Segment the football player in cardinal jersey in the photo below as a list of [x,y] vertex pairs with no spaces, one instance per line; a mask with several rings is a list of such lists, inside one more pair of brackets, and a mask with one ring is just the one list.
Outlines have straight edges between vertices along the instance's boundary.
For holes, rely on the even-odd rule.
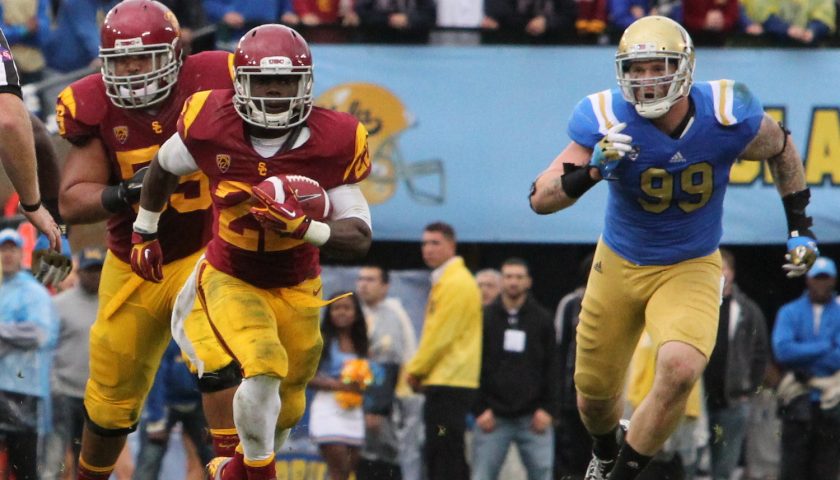
[[[296,31],[281,25],[261,25],[248,32],[241,38],[234,55],[234,89],[195,93],[188,101],[178,122],[178,132],[163,144],[144,180],[138,217],[134,224],[132,266],[139,275],[154,281],[166,281],[167,272],[159,267],[168,247],[159,240],[167,232],[158,226],[165,203],[180,177],[200,171],[208,175],[214,208],[214,234],[203,259],[182,294],[198,295],[217,338],[203,338],[192,331],[190,318],[185,322],[185,353],[205,343],[220,341],[240,364],[244,378],[233,400],[234,419],[242,441],[234,458],[214,460],[208,467],[211,477],[223,479],[275,479],[274,454],[305,410],[305,386],[316,371],[322,345],[319,329],[319,309],[323,304],[319,252],[355,258],[366,254],[371,242],[370,209],[357,183],[367,177],[371,168],[365,128],[353,116],[312,106],[312,60],[308,44]],[[286,183],[284,204],[254,187],[266,178],[281,174],[296,174],[314,179],[326,190],[333,208],[329,217],[321,221],[306,216],[292,188]],[[220,367],[198,349],[196,362],[211,370]]]
[[[729,80],[693,83],[694,51],[690,35],[677,23],[664,17],[652,16],[637,20],[623,33],[615,60],[619,88],[593,94],[579,102],[568,125],[572,141],[535,182],[529,201],[536,213],[547,214],[566,208],[602,179],[610,180],[604,232],[596,251],[580,314],[575,378],[582,421],[595,439],[593,457],[585,479],[634,479],[679,424],[690,391],[702,373],[715,344],[721,291],[721,260],[718,247],[722,232],[723,199],[732,164],[739,158],[766,161],[781,197],[789,224],[787,276],[804,275],[819,255],[810,220],[805,211],[810,198],[800,157],[787,130],[763,112],[761,104],[743,84]],[[653,388],[634,413],[622,447],[616,441],[626,370],[643,328],[649,332],[656,343],[657,361]]]
[[[170,337],[170,319],[177,293],[186,280],[209,239],[212,219],[208,178],[198,173],[179,178],[175,192],[168,198],[161,239],[167,254],[162,260],[168,281],[159,284],[141,281],[130,269],[131,233],[143,173],[162,143],[175,132],[177,119],[186,98],[196,92],[213,88],[230,88],[232,80],[231,55],[224,52],[203,52],[182,60],[180,32],[176,18],[168,8],[153,0],[128,0],[113,7],[105,17],[101,32],[101,72],[78,80],[61,92],[56,106],[59,133],[72,144],[62,174],[59,208],[68,224],[89,223],[107,219],[108,254],[102,272],[98,315],[90,335],[90,375],[85,394],[86,421],[79,464],[79,479],[107,479],[129,432],[136,428],[142,406]],[[205,413],[214,433],[214,444],[223,450],[223,442],[236,444],[230,403],[240,378],[238,367],[220,346],[206,345],[212,350],[201,354],[215,358],[220,370],[204,376],[200,385],[205,394]],[[197,303],[192,314],[204,316]]]

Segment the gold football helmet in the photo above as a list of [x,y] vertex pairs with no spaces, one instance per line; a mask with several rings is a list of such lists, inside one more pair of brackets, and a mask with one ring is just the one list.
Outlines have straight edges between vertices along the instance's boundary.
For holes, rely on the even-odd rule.
[[401,179],[405,181],[409,194],[415,202],[427,204],[439,204],[443,202],[445,188],[442,162],[438,159],[410,162],[405,161],[397,142],[402,132],[414,125],[414,120],[400,99],[392,92],[378,84],[349,82],[337,85],[322,93],[315,102],[318,106],[352,114],[367,128],[369,134],[368,143],[372,161],[372,168],[370,176],[359,185],[369,203],[378,204],[383,203],[393,196],[397,187],[397,182]]
[[[616,55],[616,65],[617,79],[625,100],[634,104],[636,111],[645,118],[657,118],[665,114],[677,100],[689,94],[692,83],[695,60],[693,43],[687,31],[676,22],[666,17],[658,16],[648,16],[637,20],[627,28],[621,37]],[[664,74],[659,76],[638,76],[631,74],[631,65],[635,62],[644,62],[664,59],[665,65]],[[643,93],[643,89],[652,88],[658,93],[652,95]]]

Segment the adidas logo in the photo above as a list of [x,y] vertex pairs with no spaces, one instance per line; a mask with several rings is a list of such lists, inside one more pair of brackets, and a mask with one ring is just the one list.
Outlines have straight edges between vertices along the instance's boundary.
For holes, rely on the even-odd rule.
[[593,268],[596,272],[601,273],[603,273],[602,270],[601,262],[599,261],[597,261],[594,266]]
[[687,161],[683,155],[682,156],[681,152],[677,151],[678,152],[674,154],[669,161],[669,163],[683,163]]

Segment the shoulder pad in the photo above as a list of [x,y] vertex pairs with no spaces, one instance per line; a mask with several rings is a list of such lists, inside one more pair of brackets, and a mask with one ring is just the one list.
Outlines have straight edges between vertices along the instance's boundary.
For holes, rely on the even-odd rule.
[[88,76],[74,82],[60,92],[57,99],[58,103],[63,105],[65,109],[65,115],[69,115],[75,121],[91,126],[95,126],[99,124],[111,105],[106,95],[101,75],[97,73]]
[[[185,102],[178,120],[178,132],[184,140],[189,138],[196,139],[206,139],[213,138],[216,134],[213,127],[218,115],[218,111],[222,105],[229,104],[232,91],[226,90],[205,90],[194,93]],[[220,97],[227,98],[226,102]]]
[[206,51],[191,55],[185,58],[179,77],[179,79],[195,79],[194,83],[198,83],[201,90],[217,88],[231,88],[234,76],[233,55],[232,53],[221,51]]
[[745,84],[733,80],[723,79],[708,82],[709,91],[709,100],[716,119],[721,125],[728,126],[735,125],[755,116],[763,116],[763,108],[759,100],[753,95]]
[[611,90],[605,90],[590,95],[581,100],[576,106],[569,121],[568,128],[569,137],[578,144],[591,148],[603,137],[612,126],[620,123],[615,114],[613,108],[615,92]]

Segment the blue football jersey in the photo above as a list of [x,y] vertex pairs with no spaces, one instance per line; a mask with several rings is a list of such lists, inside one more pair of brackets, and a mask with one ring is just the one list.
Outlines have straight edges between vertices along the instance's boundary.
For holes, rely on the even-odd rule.
[[632,137],[633,152],[621,160],[615,171],[618,180],[608,182],[609,188],[603,241],[625,259],[640,265],[668,265],[709,254],[717,249],[722,235],[722,206],[732,164],[758,132],[764,113],[760,101],[752,95],[745,85],[731,80],[694,83],[690,93],[695,107],[695,117],[682,138],[674,139],[656,128],[652,122],[638,115],[633,105],[625,100],[618,89],[608,90],[590,95],[577,104],[569,123],[568,134],[572,140],[592,149],[613,125],[624,122],[628,125],[622,132]]

